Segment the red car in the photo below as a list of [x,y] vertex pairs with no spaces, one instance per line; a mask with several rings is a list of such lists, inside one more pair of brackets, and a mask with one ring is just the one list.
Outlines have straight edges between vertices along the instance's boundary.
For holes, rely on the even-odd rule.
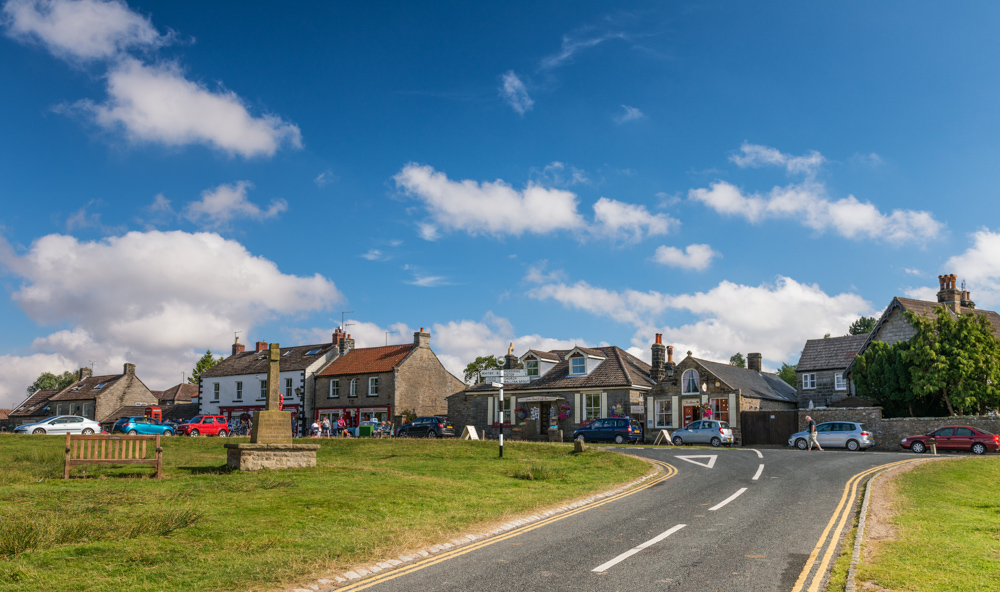
[[194,437],[201,435],[208,436],[213,435],[223,437],[227,436],[228,432],[228,426],[225,416],[213,415],[199,416],[193,418],[188,422],[177,427],[176,432],[177,435],[186,435]]
[[916,453],[924,453],[929,447],[927,440],[932,437],[936,439],[936,446],[938,450],[956,450],[971,451],[976,454],[984,454],[988,451],[995,451],[1000,449],[1000,435],[996,435],[968,426],[947,426],[939,429],[928,435],[907,437],[902,440],[900,444],[903,448],[911,450]]

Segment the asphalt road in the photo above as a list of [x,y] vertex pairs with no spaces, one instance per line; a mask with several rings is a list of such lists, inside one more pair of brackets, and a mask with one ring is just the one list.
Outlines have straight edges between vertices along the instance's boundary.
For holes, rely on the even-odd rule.
[[621,452],[653,459],[665,467],[664,479],[637,492],[461,548],[348,585],[341,590],[404,591],[637,591],[642,590],[780,592],[817,592],[837,555],[836,543],[860,484],[883,466],[916,459],[917,455],[902,453],[732,449],[671,448],[625,449]]

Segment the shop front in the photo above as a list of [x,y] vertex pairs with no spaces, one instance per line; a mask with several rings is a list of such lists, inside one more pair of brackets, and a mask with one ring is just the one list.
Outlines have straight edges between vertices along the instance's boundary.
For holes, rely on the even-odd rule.
[[[233,426],[234,422],[238,422],[240,417],[244,412],[253,417],[254,411],[264,411],[265,405],[257,405],[255,406],[220,406],[219,410],[219,414],[225,416],[229,425]],[[293,437],[299,437],[300,434],[299,423],[301,408],[301,404],[287,404],[282,407],[283,411],[291,412],[292,422]]]
[[391,406],[377,406],[375,407],[332,407],[316,408],[314,415],[314,419],[320,423],[324,418],[329,418],[332,424],[336,424],[340,417],[344,418],[346,427],[357,427],[362,421],[374,421],[383,422],[391,420]]

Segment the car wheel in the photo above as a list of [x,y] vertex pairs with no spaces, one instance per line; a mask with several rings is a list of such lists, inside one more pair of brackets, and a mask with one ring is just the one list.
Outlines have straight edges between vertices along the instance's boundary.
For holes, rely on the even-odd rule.
[[713,447],[719,447],[721,444],[721,439],[717,437],[713,437],[710,442]]
[[614,441],[616,444],[620,444],[624,443],[624,438],[621,434],[617,434],[619,435],[616,435]]
[[986,453],[986,446],[981,443],[975,443],[972,447],[972,451],[974,454],[981,455]]
[[397,431],[397,434],[396,432],[395,437],[400,438],[405,438],[407,437],[407,433],[404,431]]
[[46,434],[46,431],[42,428],[37,428],[32,431],[33,434]]
[[795,445],[799,450],[805,450],[808,448],[808,444],[806,440],[802,438],[800,438],[796,440]]
[[860,445],[858,441],[852,439],[847,441],[846,448],[850,451],[857,451],[860,449]]
[[678,446],[682,446],[683,445],[683,441],[681,437],[677,436],[675,436],[672,441],[674,445]]
[[128,435],[133,436],[138,435],[137,430],[133,429],[127,432]]
[[190,436],[193,437],[198,437],[199,435],[199,430],[195,429],[193,429],[192,431],[191,429]]
[[433,439],[437,437],[437,435],[435,431],[431,430],[427,432],[427,438]]
[[173,436],[174,434],[175,433],[171,430],[167,430],[162,434],[165,436]]
[[922,453],[926,451],[926,447],[923,442],[918,441],[911,444],[911,450],[915,453]]
[[90,435],[94,434],[94,430],[90,428],[84,428],[86,429],[82,430],[82,435]]
[[218,434],[219,437],[226,437],[228,433],[227,432],[226,430],[220,430]]

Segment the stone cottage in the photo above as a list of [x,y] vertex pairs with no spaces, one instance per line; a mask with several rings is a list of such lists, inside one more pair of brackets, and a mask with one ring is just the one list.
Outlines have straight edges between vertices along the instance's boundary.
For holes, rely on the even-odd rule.
[[60,391],[57,390],[38,390],[14,408],[8,415],[8,421],[11,427],[36,422],[54,415],[49,403],[50,399]]
[[844,377],[844,372],[869,338],[867,334],[808,340],[796,365],[797,395],[799,408],[825,407],[841,401],[856,394],[853,383]]
[[86,417],[104,424],[122,407],[136,408],[136,415],[142,415],[145,407],[156,404],[156,398],[135,373],[135,364],[125,363],[122,374],[93,376],[91,368],[80,368],[78,375],[78,380],[52,396],[48,401],[49,415],[76,415]]

